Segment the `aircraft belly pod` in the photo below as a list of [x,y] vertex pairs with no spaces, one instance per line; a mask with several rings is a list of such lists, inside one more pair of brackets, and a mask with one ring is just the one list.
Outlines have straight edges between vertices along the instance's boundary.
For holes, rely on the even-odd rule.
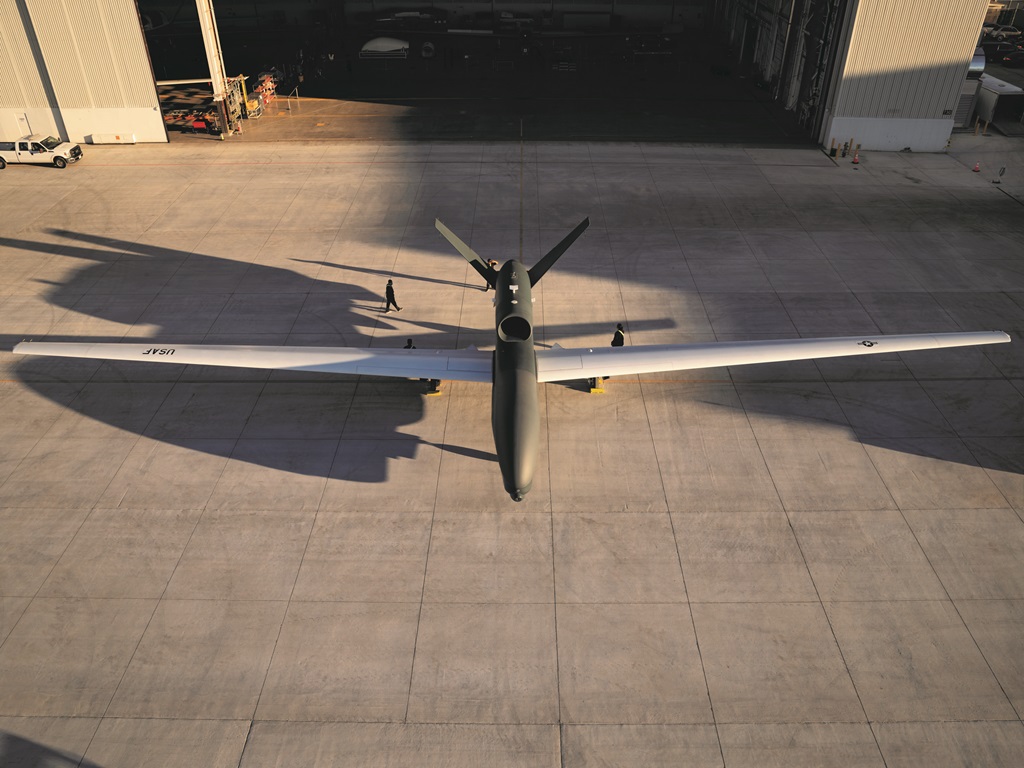
[[499,271],[491,270],[477,254],[438,220],[435,227],[495,290],[495,350],[365,349],[342,347],[289,347],[69,342],[21,342],[12,349],[16,354],[181,364],[192,364],[492,383],[492,428],[498,462],[505,490],[514,501],[521,501],[532,487],[539,451],[539,383],[667,371],[887,353],[1004,343],[1012,339],[1001,331],[897,335],[865,335],[830,338],[807,338],[649,346],[534,349],[532,288],[590,224],[587,218],[530,269],[516,259],[506,261]]

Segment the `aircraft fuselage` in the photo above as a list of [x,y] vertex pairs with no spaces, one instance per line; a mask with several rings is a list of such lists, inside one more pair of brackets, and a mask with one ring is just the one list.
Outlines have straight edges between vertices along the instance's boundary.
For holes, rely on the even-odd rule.
[[521,501],[531,489],[537,464],[540,428],[536,358],[533,333],[531,283],[527,269],[520,261],[510,260],[503,265],[496,279],[495,298],[496,346],[493,359],[492,426],[497,457],[505,489],[514,501]]

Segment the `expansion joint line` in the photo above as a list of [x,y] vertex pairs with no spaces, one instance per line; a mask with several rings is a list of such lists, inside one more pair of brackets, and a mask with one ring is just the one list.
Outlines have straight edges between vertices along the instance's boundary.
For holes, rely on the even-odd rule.
[[856,683],[848,660],[839,642],[835,628],[826,608],[819,589],[810,568],[808,558],[799,539],[788,507],[768,466],[763,447],[750,421],[749,415],[744,407],[744,413],[747,423],[753,434],[756,446],[785,516],[789,531],[797,548],[806,573],[817,598],[817,603],[825,619],[835,647],[838,652],[856,698],[865,722],[868,723],[879,758],[885,767],[887,763],[874,728],[870,728],[871,721],[868,715],[862,695]]
[[424,562],[420,596],[414,637],[412,657],[410,664],[408,692],[405,711],[401,722],[408,725],[414,679],[416,659],[424,605],[427,574],[434,527],[436,519],[445,452],[444,448],[447,444],[447,429],[451,412],[450,395],[444,397],[446,411],[441,441],[441,453],[435,485],[433,503],[431,509],[431,517],[424,556]]
[[657,442],[654,438],[650,412],[647,406],[643,381],[639,385],[642,404],[647,422],[659,478],[662,488],[671,535],[684,592],[686,607],[690,620],[696,649],[705,687],[705,692],[710,710],[723,766],[725,761],[719,726],[715,712],[714,700],[711,695],[707,673],[693,611],[693,603],[689,596],[686,580],[685,569],[680,551],[678,537],[665,482],[665,475],[662,465],[662,461],[658,454]]

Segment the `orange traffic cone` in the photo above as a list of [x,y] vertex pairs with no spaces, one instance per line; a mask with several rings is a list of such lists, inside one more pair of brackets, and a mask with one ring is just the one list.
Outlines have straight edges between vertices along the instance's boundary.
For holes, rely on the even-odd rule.
[[976,164],[973,169],[973,172],[980,172],[980,163],[976,163]]
[[859,150],[854,152],[856,153],[855,154],[853,159],[851,163],[855,165],[859,164]]

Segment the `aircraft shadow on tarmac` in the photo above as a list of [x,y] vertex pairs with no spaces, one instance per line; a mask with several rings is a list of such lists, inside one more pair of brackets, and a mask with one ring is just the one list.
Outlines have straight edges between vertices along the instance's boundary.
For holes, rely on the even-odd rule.
[[[389,460],[415,457],[420,444],[487,462],[496,461],[491,445],[463,446],[423,439],[403,430],[425,419],[424,382],[299,372],[161,365],[38,357],[17,360],[13,372],[24,385],[90,419],[163,442],[263,466],[305,475],[334,476],[329,456],[308,457],[285,448],[291,440],[356,440],[355,450],[374,440],[377,449],[341,473],[345,480],[374,483],[387,481]],[[51,285],[45,296],[51,305],[124,326],[140,323],[156,331],[133,338],[60,334],[58,325],[47,340],[90,342],[162,340],[183,343],[298,344],[362,347],[370,344],[372,327],[401,320],[402,335],[415,336],[418,347],[453,347],[462,328],[438,323],[419,323],[405,316],[380,317],[381,295],[358,285],[320,281],[283,268],[66,231],[50,231],[67,239],[67,245],[0,237],[0,245],[81,259],[83,265],[68,279]],[[822,379],[802,377],[794,366],[815,366],[813,362],[742,367],[731,372],[692,372],[741,386],[750,382],[784,384],[713,406],[830,427],[821,437],[842,437],[895,451],[1022,474],[1021,436],[992,440],[961,439],[954,431],[928,439],[879,439],[858,436],[851,426],[795,404]],[[238,288],[255,285],[254,302],[272,293],[271,286],[287,286],[287,295],[304,302],[290,328],[276,335],[217,328],[215,321],[228,301],[246,296]],[[542,329],[547,339],[593,333],[599,326],[582,323]],[[389,272],[318,261],[330,268],[388,277]],[[878,365],[860,357],[826,363],[838,366]],[[0,340],[8,349],[23,338],[3,335]],[[669,319],[649,322],[653,328],[676,327]],[[489,391],[481,390],[480,409],[489,409]],[[441,282],[432,276],[407,275],[404,279]],[[600,419],[601,400],[594,400],[594,419]],[[943,350],[921,355],[957,354],[958,350]],[[477,291],[479,286],[444,280]],[[472,329],[482,339],[489,329]],[[826,397],[825,409],[836,404]]]
[[81,756],[72,753],[55,750],[35,741],[30,740],[5,731],[0,730],[0,765],[7,766],[46,766],[50,768],[103,768],[98,764],[89,760],[83,760]]

